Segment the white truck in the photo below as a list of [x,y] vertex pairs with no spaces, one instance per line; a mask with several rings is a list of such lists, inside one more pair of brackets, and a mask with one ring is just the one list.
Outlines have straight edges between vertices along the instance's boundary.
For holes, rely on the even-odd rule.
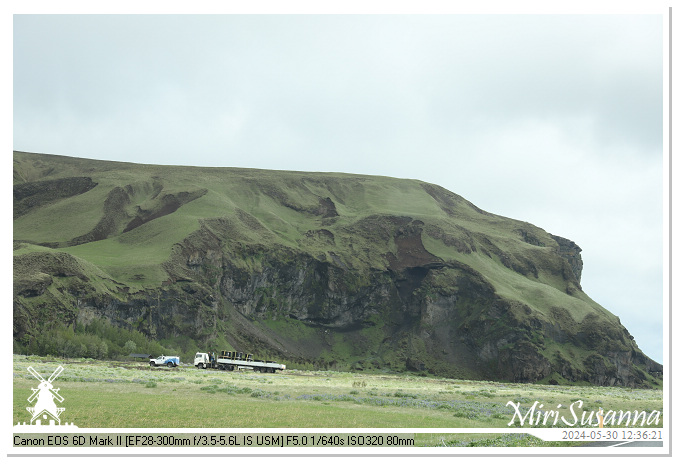
[[163,355],[154,359],[149,359],[149,363],[151,367],[162,366],[166,366],[171,368],[179,365],[180,361],[178,356],[165,356]]
[[231,371],[235,369],[246,370],[252,370],[256,372],[273,373],[277,371],[286,369],[286,365],[272,361],[260,360],[254,359],[252,354],[243,355],[243,352],[229,351],[222,351],[218,357],[214,352],[210,353],[196,353],[194,360],[194,366],[201,369],[212,368]]

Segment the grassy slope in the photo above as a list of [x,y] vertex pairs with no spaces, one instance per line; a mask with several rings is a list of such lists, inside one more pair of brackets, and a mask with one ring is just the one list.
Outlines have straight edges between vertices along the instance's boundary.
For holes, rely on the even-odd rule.
[[[257,218],[267,233],[266,238],[288,247],[303,249],[314,255],[332,250],[357,267],[369,266],[386,267],[383,252],[393,251],[393,244],[383,244],[387,249],[375,249],[376,243],[351,232],[351,227],[358,221],[374,214],[408,216],[453,231],[463,228],[471,233],[486,236],[510,254],[529,256],[544,261],[545,269],[539,269],[538,278],[531,280],[507,268],[494,259],[477,253],[464,254],[425,234],[422,239],[428,251],[445,260],[458,260],[479,269],[501,294],[511,299],[527,299],[536,310],[549,304],[574,308],[577,321],[593,304],[583,293],[572,297],[564,293],[564,279],[550,274],[549,267],[555,264],[546,249],[523,242],[514,230],[519,227],[529,227],[541,235],[545,242],[553,242],[545,232],[524,223],[492,215],[480,215],[464,200],[460,200],[453,218],[443,212],[435,200],[423,190],[421,182],[383,177],[217,168],[197,168],[148,166],[83,160],[79,162],[67,158],[46,178],[33,173],[36,180],[75,175],[90,175],[98,185],[89,192],[32,211],[14,221],[14,239],[38,243],[65,241],[90,231],[102,217],[102,207],[106,194],[116,186],[148,184],[152,176],[160,177],[165,185],[164,191],[188,191],[204,188],[209,189],[206,195],[181,207],[176,213],[156,219],[132,231],[103,240],[60,249],[90,262],[122,283],[133,287],[139,283],[130,279],[139,269],[156,267],[168,259],[172,246],[198,228],[200,219],[233,216],[237,207]],[[340,216],[332,223],[284,206],[271,196],[280,193],[289,203],[308,208],[316,207],[318,197],[331,197]],[[304,239],[305,232],[322,228],[329,230],[336,236],[332,249],[323,243],[315,243]],[[41,160],[42,156],[17,153],[15,159],[24,170]],[[167,276],[156,268],[146,283],[151,286],[160,284]],[[240,233],[255,242],[263,241],[242,223],[237,223]],[[139,193],[135,198],[141,207],[150,200]],[[377,259],[356,259],[357,250]],[[54,163],[50,157],[42,163]],[[127,208],[131,213],[135,204]]]
[[[112,188],[129,186],[132,196],[126,211],[131,218],[138,209],[151,210],[157,202],[155,185],[160,181],[163,195],[207,189],[207,193],[181,207],[173,213],[153,220],[126,233],[122,229],[103,240],[53,250],[41,246],[40,251],[68,253],[78,258],[101,288],[129,287],[131,291],[159,287],[168,276],[161,265],[169,259],[173,246],[197,230],[205,220],[228,218],[231,238],[222,244],[233,260],[239,260],[238,247],[244,244],[260,244],[272,249],[288,248],[299,250],[332,263],[331,252],[356,272],[387,267],[386,253],[397,253],[391,230],[385,238],[380,231],[385,221],[369,222],[372,215],[407,217],[426,223],[421,239],[426,250],[444,261],[458,261],[474,268],[492,285],[499,296],[523,303],[549,321],[551,307],[565,308],[577,323],[590,313],[612,322],[618,319],[579,290],[566,294],[567,283],[560,270],[564,261],[553,252],[558,245],[545,231],[529,224],[480,211],[467,201],[450,193],[445,203],[427,192],[429,185],[420,181],[336,173],[312,173],[242,169],[136,165],[14,152],[15,183],[79,176],[90,176],[98,185],[86,193],[35,208],[14,221],[14,241],[35,243],[64,242],[88,232],[102,219],[104,202]],[[351,362],[355,339],[336,340],[334,352],[326,355],[329,359],[339,355]],[[502,264],[499,253],[513,263],[521,264],[527,259],[536,266],[537,275],[518,273]],[[327,218],[311,213],[319,204],[319,198],[330,198],[339,216]],[[431,230],[443,230],[448,237],[475,247],[478,252],[466,253],[446,243]],[[291,321],[300,338],[317,337],[317,333]],[[307,234],[320,229],[330,231],[335,239],[331,242]],[[532,245],[522,239],[519,230],[528,231],[545,246]],[[15,247],[15,255],[38,250],[36,244]],[[258,264],[241,262],[240,267],[254,269]],[[269,321],[268,325],[274,329],[281,324]]]

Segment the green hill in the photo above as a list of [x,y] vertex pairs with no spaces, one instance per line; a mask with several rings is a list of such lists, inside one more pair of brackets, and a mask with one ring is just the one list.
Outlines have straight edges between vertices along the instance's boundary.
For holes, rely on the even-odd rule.
[[235,348],[317,366],[424,371],[439,375],[517,381],[585,382],[601,385],[653,385],[663,369],[641,352],[618,318],[587,297],[579,285],[582,263],[577,245],[530,224],[487,213],[454,193],[421,181],[362,175],[131,164],[14,152],[14,345],[28,347],[46,324],[74,327],[102,320],[121,330],[141,332],[150,340],[189,340],[202,351]]

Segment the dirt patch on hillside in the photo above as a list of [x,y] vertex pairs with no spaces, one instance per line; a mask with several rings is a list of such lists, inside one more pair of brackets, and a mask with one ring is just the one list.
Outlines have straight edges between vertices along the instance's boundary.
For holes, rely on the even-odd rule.
[[422,267],[428,265],[441,262],[441,260],[427,251],[422,244],[421,235],[413,236],[397,237],[393,238],[397,246],[397,254],[395,257],[391,252],[387,256],[390,267],[395,270],[400,270],[410,268]]
[[103,216],[90,232],[74,238],[68,242],[67,246],[72,246],[105,239],[111,235],[115,234],[119,228],[119,224],[127,218],[126,207],[130,204],[131,200],[127,192],[122,187],[115,187],[108,194],[103,206]]
[[98,184],[88,177],[71,177],[59,179],[33,182],[27,182],[13,186],[13,217],[15,219],[27,213],[33,209],[41,206],[87,192]]
[[175,212],[182,206],[206,194],[208,189],[202,189],[192,192],[180,192],[176,194],[168,194],[164,195],[158,200],[158,204],[153,208],[149,210],[144,210],[137,206],[137,214],[127,225],[124,229],[123,233],[127,232],[136,228],[153,220],[170,214]]
[[410,268],[419,268],[441,263],[441,259],[427,251],[423,245],[421,236],[423,223],[417,220],[400,227],[396,233],[393,239],[397,249],[396,255],[390,252],[386,256],[390,268],[397,271]]

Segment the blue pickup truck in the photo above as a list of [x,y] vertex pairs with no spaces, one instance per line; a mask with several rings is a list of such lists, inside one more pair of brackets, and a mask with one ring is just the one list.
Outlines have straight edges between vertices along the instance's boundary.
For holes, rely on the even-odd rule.
[[179,356],[165,356],[163,355],[155,359],[150,359],[150,367],[164,366],[171,367],[175,367],[179,365]]

